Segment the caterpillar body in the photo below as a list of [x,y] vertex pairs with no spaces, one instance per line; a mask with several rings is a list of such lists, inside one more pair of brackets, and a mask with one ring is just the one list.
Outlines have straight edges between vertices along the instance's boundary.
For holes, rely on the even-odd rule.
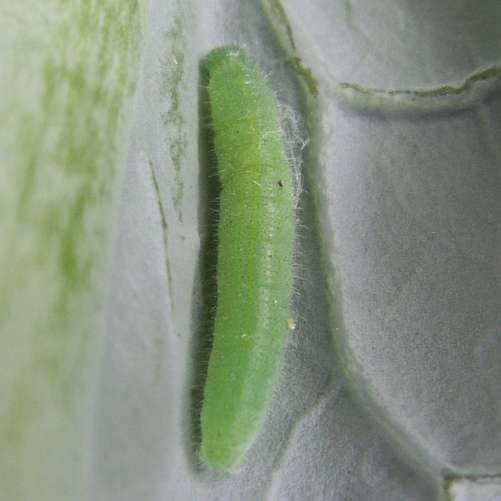
[[273,386],[278,373],[286,335],[290,327],[289,306],[293,274],[293,249],[295,229],[295,198],[292,172],[288,164],[278,110],[273,93],[258,70],[247,62],[244,52],[236,47],[222,47],[212,51],[204,62],[209,77],[208,92],[218,172],[221,185],[218,231],[217,298],[213,346],[210,356],[201,414],[201,458],[209,468],[231,471],[237,467],[256,438],[271,397]]

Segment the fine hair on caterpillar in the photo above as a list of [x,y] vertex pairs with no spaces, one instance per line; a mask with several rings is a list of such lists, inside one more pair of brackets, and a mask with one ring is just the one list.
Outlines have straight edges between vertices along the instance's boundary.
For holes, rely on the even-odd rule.
[[295,204],[297,210],[301,194],[304,188],[303,186],[302,165],[303,167],[302,157],[303,151],[308,144],[308,140],[304,138],[302,131],[302,126],[299,113],[290,105],[282,103],[277,99],[280,116],[280,122],[283,133],[286,156],[290,167],[293,173]]

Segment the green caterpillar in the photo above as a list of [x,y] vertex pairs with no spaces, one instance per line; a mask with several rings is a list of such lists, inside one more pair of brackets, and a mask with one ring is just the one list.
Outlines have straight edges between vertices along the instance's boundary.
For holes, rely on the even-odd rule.
[[213,344],[205,387],[201,418],[201,458],[209,468],[232,471],[237,467],[259,431],[279,368],[286,334],[296,325],[289,317],[289,305],[293,275],[293,249],[295,229],[295,197],[292,173],[287,161],[277,105],[273,93],[258,70],[248,63],[242,50],[234,46],[214,49],[204,61],[209,76],[208,91],[221,190],[218,235],[217,304]]

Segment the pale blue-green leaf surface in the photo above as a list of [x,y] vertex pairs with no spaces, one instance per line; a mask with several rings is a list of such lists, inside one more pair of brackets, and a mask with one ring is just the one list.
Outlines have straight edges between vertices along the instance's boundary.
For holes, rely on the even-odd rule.
[[[500,186],[500,108],[501,20],[499,3],[451,2],[398,2],[338,1],[236,2],[222,1],[157,4],[148,29],[136,121],[129,152],[115,251],[113,282],[108,310],[109,326],[98,417],[94,495],[96,499],[293,500],[426,500],[443,498],[449,477],[501,473],[501,395],[498,389],[501,346]],[[290,337],[275,397],[259,439],[236,475],[215,474],[203,469],[197,459],[196,409],[200,402],[191,398],[207,359],[203,313],[203,272],[208,230],[206,153],[199,129],[199,61],[211,48],[228,43],[243,45],[266,74],[283,107],[291,148],[302,163],[303,189],[300,200],[295,311],[299,327]]]
[[[172,500],[283,500],[426,501],[450,496],[479,501],[497,489],[475,479],[501,474],[501,196],[501,96],[501,7],[496,0],[385,1],[357,0],[166,1],[150,0],[144,11],[142,60],[129,139],[118,211],[113,224],[102,229],[114,235],[113,257],[100,275],[109,281],[100,367],[88,366],[86,382],[97,380],[95,400],[72,390],[75,408],[81,408],[86,432],[77,427],[43,437],[42,450],[52,443],[62,459],[84,453],[91,467],[78,478],[89,499],[101,501]],[[303,178],[298,210],[297,278],[293,312],[298,326],[289,339],[273,401],[260,436],[237,474],[216,474],[204,469],[197,459],[198,436],[196,418],[200,404],[198,386],[208,358],[204,310],[209,222],[207,156],[200,106],[200,60],[214,47],[232,43],[242,45],[265,74],[281,105],[290,149]],[[15,298],[33,289],[13,286],[12,278],[3,280],[1,294],[18,308],[11,321],[31,346],[27,353],[52,355],[53,347],[34,349],[31,338],[45,333],[36,326],[40,301],[39,271],[30,264],[22,274],[35,284],[34,297]],[[104,289],[100,284],[76,303],[91,315],[72,316],[71,345],[54,344],[71,368],[82,366],[71,360],[84,319],[100,320],[96,309],[86,309],[89,297],[98,301]],[[0,116],[23,117],[7,107],[39,105],[38,83],[21,74],[17,101],[3,100]],[[49,483],[71,485],[81,470],[69,466],[73,477],[61,476],[60,462],[33,457],[47,468],[40,470]],[[22,37],[16,24],[1,39],[3,44],[57,43],[44,34],[41,20],[32,37]],[[1,276],[18,272],[26,260],[13,240],[12,249],[2,244]],[[2,374],[22,374],[24,360],[14,353]],[[18,192],[0,187],[0,205],[9,208]],[[40,277],[56,289],[65,282],[49,268]],[[77,235],[83,253],[99,245],[83,231]],[[49,195],[73,186],[62,177],[49,187]],[[30,138],[25,152],[43,165],[50,161],[32,153],[37,144]],[[24,235],[6,216],[9,228],[3,235]],[[61,384],[62,371],[46,387],[50,392]],[[48,423],[56,427],[64,413],[56,410]],[[32,374],[26,373],[28,393],[36,390]],[[53,141],[65,135],[58,129],[46,138]],[[34,121],[33,135],[47,129]],[[1,402],[8,410],[14,401],[10,396]],[[2,478],[10,473],[2,456]],[[30,496],[40,480],[31,477]],[[99,162],[106,162],[108,153],[100,149]],[[50,397],[38,394],[48,410]],[[43,202],[43,192],[29,203]]]

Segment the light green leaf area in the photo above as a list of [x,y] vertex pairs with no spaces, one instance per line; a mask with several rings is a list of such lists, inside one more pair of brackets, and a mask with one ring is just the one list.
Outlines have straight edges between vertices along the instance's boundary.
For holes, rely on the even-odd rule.
[[91,419],[97,348],[103,332],[99,312],[103,299],[103,264],[107,261],[110,227],[110,214],[124,143],[128,102],[133,94],[137,77],[142,8],[137,0],[54,1],[4,0],[0,3],[0,118],[2,125],[0,141],[0,335],[2,342],[0,357],[0,500],[77,500],[88,463],[88,444]]

